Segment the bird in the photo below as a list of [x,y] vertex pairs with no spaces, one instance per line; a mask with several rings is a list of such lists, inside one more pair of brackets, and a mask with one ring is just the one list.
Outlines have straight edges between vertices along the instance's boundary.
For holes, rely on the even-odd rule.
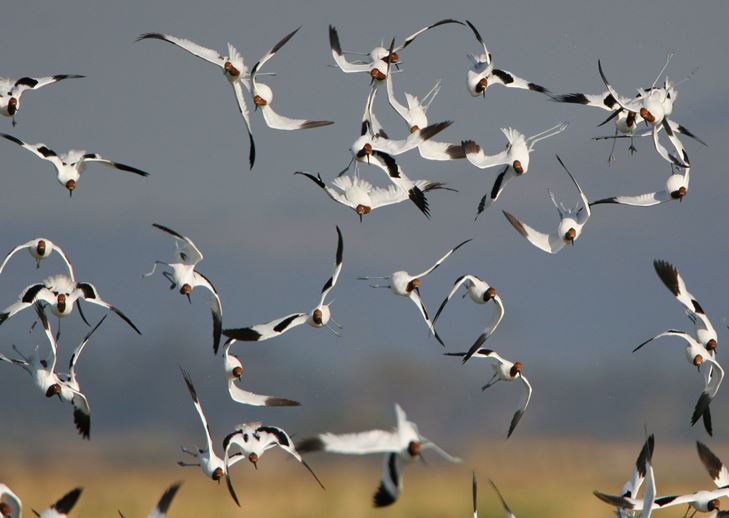
[[49,354],[41,358],[37,349],[28,357],[24,356],[15,346],[15,350],[23,359],[11,359],[0,353],[0,360],[19,366],[31,375],[36,386],[47,398],[58,396],[61,401],[72,404],[74,408],[73,417],[75,426],[83,439],[90,439],[90,407],[86,397],[81,391],[75,373],[75,364],[81,351],[88,340],[104,319],[100,321],[84,339],[74,352],[69,365],[69,373],[64,375],[56,372],[57,354],[58,347],[43,307],[37,302],[35,307],[38,318],[49,341]]
[[229,492],[236,504],[240,507],[240,504],[234,488],[230,483],[227,474],[229,466],[225,460],[217,456],[214,450],[211,435],[210,429],[194,386],[188,373],[180,367],[181,373],[199,416],[205,433],[206,445],[204,449],[196,448],[193,451],[182,446],[181,451],[186,454],[190,455],[196,462],[192,463],[182,461],[178,461],[178,465],[184,467],[199,466],[206,477],[218,482],[218,484],[225,475]]
[[411,275],[405,271],[397,271],[388,276],[381,277],[363,276],[358,277],[359,280],[389,280],[390,284],[371,284],[370,286],[374,288],[388,288],[393,293],[400,296],[408,297],[418,308],[423,318],[431,333],[441,345],[445,345],[436,331],[420,296],[420,288],[422,279],[433,271],[452,254],[462,246],[471,241],[471,238],[460,243],[449,251],[443,256],[437,260],[435,264],[423,272],[416,275]]
[[550,197],[560,216],[560,222],[556,232],[548,234],[538,231],[523,223],[507,211],[502,211],[505,217],[519,233],[533,245],[546,252],[552,254],[558,253],[568,243],[573,244],[580,236],[583,228],[591,216],[591,211],[589,201],[572,174],[571,174],[557,154],[557,159],[576,187],[579,194],[582,206],[578,205],[575,209],[568,209],[562,204],[557,202],[553,193],[549,191]]
[[210,292],[209,300],[213,324],[213,350],[216,355],[220,344],[222,325],[222,304],[216,289],[209,279],[196,269],[197,264],[203,259],[203,255],[191,239],[182,235],[168,227],[157,223],[152,223],[154,227],[166,233],[174,238],[176,248],[174,262],[168,263],[161,261],[155,261],[152,271],[143,275],[144,278],[154,274],[157,266],[161,265],[169,267],[171,271],[163,271],[162,275],[171,283],[170,290],[177,289],[181,295],[186,295],[191,304],[191,294],[195,287],[203,287]]
[[[506,518],[516,518],[516,517],[511,510],[505,500],[495,483],[491,479],[489,481],[497,495],[502,505]],[[475,474],[474,476],[474,482],[475,480]],[[476,516],[474,513],[474,517]]]
[[[460,21],[452,19],[443,19],[420,29],[403,40],[401,44],[396,47],[392,46],[388,49],[381,45],[366,53],[346,51],[342,50],[337,29],[333,26],[329,25],[329,38],[331,53],[338,68],[346,73],[367,73],[371,78],[371,82],[377,83],[385,80],[388,73],[388,65],[392,64],[397,66],[400,62],[399,52],[411,44],[417,37],[431,29],[441,25],[450,24],[464,24]],[[345,54],[364,56],[365,60],[358,62],[350,61],[345,58]]]
[[297,451],[302,454],[320,451],[351,455],[384,454],[383,474],[374,498],[374,507],[383,507],[393,504],[398,498],[402,487],[401,474],[401,463],[413,461],[422,458],[423,451],[432,450],[448,461],[457,464],[462,460],[450,455],[420,433],[416,424],[409,420],[401,406],[395,402],[396,426],[393,430],[382,430],[378,429],[361,432],[344,434],[322,433],[316,436],[300,440],[296,444]]
[[242,404],[256,406],[300,406],[299,402],[283,398],[271,396],[261,395],[246,391],[237,386],[235,382],[241,380],[244,372],[241,360],[235,355],[229,352],[233,342],[229,342],[224,345],[223,354],[225,372],[225,376],[231,398],[235,401]]
[[223,334],[231,340],[252,341],[264,341],[279,336],[287,331],[305,323],[316,328],[326,327],[336,335],[340,334],[329,325],[329,321],[340,330],[341,326],[331,316],[330,303],[325,303],[326,297],[335,286],[342,268],[343,254],[343,239],[340,229],[336,227],[338,238],[334,273],[324,284],[321,291],[320,301],[316,307],[308,313],[295,313],[266,323],[240,328],[223,329]]
[[254,166],[256,154],[250,119],[250,112],[246,102],[243,86],[250,90],[250,74],[242,56],[232,44],[228,43],[228,56],[224,56],[216,51],[202,46],[189,40],[168,34],[158,33],[144,33],[138,37],[136,41],[148,39],[156,39],[167,42],[176,46],[203,60],[218,66],[226,79],[233,89],[238,109],[243,119],[249,139],[249,160],[250,170]]
[[[406,106],[400,103],[395,96],[392,84],[392,76],[388,75],[386,82],[386,89],[390,106],[404,119],[408,126],[410,133],[414,133],[420,129],[428,126],[427,112],[431,104],[441,88],[441,81],[437,82],[431,90],[421,99],[405,91]],[[450,160],[464,159],[466,156],[462,145],[436,141],[429,139],[420,143],[417,147],[420,154],[424,159],[441,161]]]
[[274,97],[271,88],[267,85],[258,81],[257,78],[261,67],[270,59],[297,33],[300,27],[287,35],[281,40],[266,54],[255,64],[250,73],[251,94],[253,97],[253,103],[256,110],[260,109],[267,126],[273,129],[286,130],[292,130],[314,128],[327,126],[335,123],[331,121],[319,120],[292,119],[281,115],[275,112],[271,106]]
[[672,329],[663,332],[643,342],[632,351],[635,352],[652,341],[667,336],[676,336],[682,338],[686,343],[685,353],[688,362],[700,370],[702,365],[707,365],[704,375],[705,386],[695,406],[691,421],[692,427],[701,417],[708,435],[713,435],[709,406],[711,402],[716,395],[724,376],[724,370],[714,357],[713,353],[707,350],[701,343],[686,332]]
[[68,315],[73,311],[74,304],[78,304],[79,310],[83,319],[88,323],[83,315],[79,302],[82,300],[105,308],[113,312],[128,324],[140,336],[141,332],[125,314],[115,307],[101,299],[96,288],[91,283],[79,282],[64,274],[58,274],[46,278],[43,282],[34,284],[27,287],[19,294],[18,301],[5,308],[0,314],[0,325],[19,312],[31,306],[36,302],[43,302],[50,308],[52,313],[60,319]]
[[18,496],[6,485],[0,482],[0,516],[4,518],[20,518],[22,511],[22,503]]
[[[362,179],[359,175],[349,176],[339,176],[333,179],[330,187],[325,183],[320,174],[315,175],[305,172],[298,171],[293,174],[307,177],[323,190],[333,201],[350,208],[358,215],[361,223],[363,216],[369,214],[377,208],[399,203],[412,199],[411,193],[394,184],[387,187],[376,187],[366,180]],[[454,189],[446,187],[444,183],[425,180],[414,180],[414,187],[423,194],[422,199],[423,203],[416,204],[423,214],[429,218],[430,214],[429,204],[424,194],[436,190],[444,190],[455,191]]]
[[699,342],[710,352],[714,352],[718,345],[718,335],[711,322],[700,303],[688,290],[685,283],[676,267],[664,260],[654,260],[653,265],[658,276],[665,286],[674,296],[678,302],[684,306],[684,311],[689,318],[695,325],[695,331]]
[[[515,413],[512,418],[507,435],[507,439],[511,436],[517,425],[521,419],[529,403],[532,393],[532,387],[527,378],[523,376],[523,366],[521,362],[512,362],[503,358],[493,350],[487,349],[479,349],[474,355],[475,358],[482,358],[495,361],[491,365],[493,369],[493,375],[489,380],[482,388],[482,392],[500,381],[513,381],[518,380],[523,384],[525,391],[524,399],[521,406]],[[466,357],[467,352],[459,353],[443,353],[449,356]]]
[[511,88],[519,88],[550,95],[550,91],[540,85],[525,80],[508,71],[494,68],[491,54],[488,50],[480,33],[470,21],[466,20],[466,24],[470,27],[483,51],[478,55],[468,55],[472,62],[472,67],[468,70],[467,77],[467,88],[470,94],[475,97],[481,96],[485,99],[485,92],[488,87],[495,84],[499,84]]
[[20,108],[20,102],[22,94],[26,91],[31,90],[35,90],[47,85],[53,84],[62,80],[72,78],[83,78],[86,76],[71,74],[60,74],[58,75],[35,78],[26,76],[16,79],[0,77],[0,114],[12,118],[12,127],[16,126],[16,121],[15,116]]
[[671,165],[672,173],[667,179],[664,190],[632,196],[616,196],[602,199],[590,202],[590,206],[601,204],[615,204],[642,207],[647,207],[677,200],[681,202],[686,195],[688,191],[691,167],[681,168]]
[[[181,485],[181,482],[177,482],[172,485],[164,492],[157,505],[149,514],[147,518],[165,518],[168,510],[175,496]],[[125,516],[119,511],[120,518],[125,518]]]
[[66,264],[70,278],[74,279],[73,267],[62,249],[47,238],[40,237],[17,246],[8,253],[0,266],[0,275],[6,265],[13,255],[23,250],[27,250],[31,256],[35,259],[37,268],[40,268],[40,262],[50,256],[54,251],[58,253]]
[[[263,454],[271,448],[278,447],[293,457],[307,469],[321,488],[326,489],[313,470],[297,451],[291,438],[282,428],[268,425],[263,425],[259,422],[253,423],[243,423],[236,426],[234,430],[224,438],[223,445],[225,452],[225,461],[227,465],[232,466],[241,460],[248,459],[257,470],[257,464]],[[229,473],[225,473],[230,486]]]
[[[623,485],[620,496],[613,496],[597,491],[592,492],[597,498],[615,507],[617,518],[629,518],[634,516],[631,507],[640,508],[641,513],[637,518],[649,518],[652,510],[656,495],[656,489],[652,461],[654,446],[654,436],[652,433],[645,441],[633,468],[630,479]],[[642,503],[638,500],[637,494],[644,481],[646,486],[644,492]]]
[[[638,117],[652,128],[654,146],[659,155],[665,160],[680,167],[688,167],[688,162],[685,157],[684,147],[675,133],[668,117],[672,110],[672,104],[667,90],[653,87],[639,91],[637,98],[631,99],[620,96],[607,79],[602,68],[600,60],[598,60],[598,69],[605,86],[620,107],[626,111],[636,113]],[[663,128],[677,154],[673,156],[659,141],[659,128]]]
[[472,474],[472,500],[473,514],[473,518],[478,518],[478,503],[477,484],[477,480],[475,470]]
[[41,143],[35,144],[26,143],[9,134],[0,133],[2,137],[28,150],[40,158],[50,162],[56,170],[58,182],[72,195],[77,186],[80,176],[85,170],[88,163],[99,163],[127,173],[132,173],[144,177],[149,176],[149,173],[128,165],[112,161],[94,153],[90,153],[83,150],[72,150],[59,154]]
[[40,518],[64,518],[68,516],[78,500],[82,491],[81,486],[68,492],[51,506],[40,513],[34,510],[32,511]]
[[482,344],[488,339],[498,326],[504,315],[504,306],[500,297],[494,288],[487,283],[476,276],[468,273],[457,278],[451,290],[438,309],[432,323],[435,324],[446,305],[461,286],[465,287],[466,291],[463,296],[464,298],[467,294],[473,302],[477,304],[487,304],[492,301],[495,306],[495,310],[491,319],[484,330],[469,349],[463,359],[463,363],[467,362],[476,351],[480,350]]
[[506,136],[508,143],[503,151],[494,155],[486,155],[479,144],[471,140],[462,141],[462,145],[467,158],[470,163],[481,169],[502,165],[506,165],[497,177],[490,192],[482,197],[478,206],[476,218],[486,209],[497,200],[507,183],[514,178],[521,176],[527,172],[529,167],[530,153],[538,142],[563,132],[567,128],[567,123],[562,123],[528,138],[522,133],[512,128],[501,128],[502,133]]

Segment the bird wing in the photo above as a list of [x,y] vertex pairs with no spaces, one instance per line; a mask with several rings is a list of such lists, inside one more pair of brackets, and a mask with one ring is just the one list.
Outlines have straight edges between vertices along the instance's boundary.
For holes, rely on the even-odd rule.
[[419,274],[415,275],[415,277],[420,278],[426,276],[433,271],[449,257],[456,251],[461,247],[471,241],[473,239],[467,239],[456,246],[450,250],[443,256],[437,260],[435,264],[425,271]]
[[505,312],[504,307],[499,296],[497,294],[493,299],[497,309],[493,313],[489,322],[483,331],[469,349],[464,357],[463,362],[464,363],[470,359],[481,347],[486,340],[490,337],[498,326],[503,317]]
[[317,451],[323,451],[331,453],[357,455],[375,454],[379,453],[396,452],[400,450],[402,446],[398,433],[393,431],[377,430],[370,430],[362,432],[342,434],[324,433],[312,438],[306,439],[297,443],[296,448],[301,453],[307,453]]
[[157,505],[151,512],[148,516],[148,518],[165,518],[172,501],[180,487],[181,482],[177,482],[171,486],[164,492]]
[[391,505],[397,501],[402,487],[401,476],[401,464],[399,454],[392,452],[386,454],[384,458],[383,471],[378,488],[373,498],[374,506],[378,508]]
[[72,382],[75,382],[76,378],[75,371],[75,366],[82,351],[90,338],[103,322],[108,315],[104,315],[95,326],[84,338],[81,342],[75,349],[73,353],[69,362],[69,375]]
[[578,104],[582,104],[588,106],[600,108],[604,110],[613,112],[613,111],[621,109],[614,97],[608,90],[599,94],[569,93],[570,94],[552,96],[552,99],[558,102]]
[[532,393],[532,388],[529,382],[524,376],[520,374],[519,377],[525,388],[525,397],[523,401],[522,405],[515,413],[510,424],[509,430],[506,438],[510,437],[519,422],[525,411],[529,403]]
[[565,243],[561,237],[555,234],[546,234],[536,230],[520,221],[515,217],[506,211],[502,211],[507,219],[517,231],[533,245],[546,252],[553,254],[558,252],[564,247]]
[[707,446],[699,441],[697,441],[697,451],[700,459],[716,486],[720,488],[729,486],[729,472],[723,463]]
[[90,433],[90,407],[87,399],[83,393],[68,386],[73,393],[72,403],[74,408],[73,419],[74,419],[74,423],[78,431],[84,439],[89,439]]
[[560,157],[557,154],[557,159],[565,171],[569,176],[578,191],[582,204],[582,208],[578,210],[578,223],[583,226],[589,218],[591,214],[590,206],[589,201],[576,180],[572,174],[567,168],[564,164]]
[[654,448],[654,437],[652,434],[644,443],[634,465],[630,478],[623,486],[621,490],[621,495],[627,497],[636,498],[639,490],[646,476],[647,466]]
[[56,299],[53,293],[41,283],[27,286],[20,294],[18,301],[5,308],[0,315],[0,325],[17,313],[25,309],[31,305],[36,301],[42,301],[51,304],[55,304]]
[[481,146],[474,141],[470,140],[466,140],[461,143],[464,152],[468,161],[477,167],[483,169],[500,165],[510,164],[509,159],[509,149],[508,147],[496,154],[492,155],[486,155]]
[[100,163],[119,170],[125,172],[133,173],[142,176],[149,176],[149,173],[128,165],[116,162],[106,159],[95,153],[86,153],[77,161],[81,163],[92,162]]
[[441,345],[445,346],[442,340],[437,333],[430,319],[427,311],[423,303],[419,294],[418,288],[411,290],[408,296],[415,304],[418,308],[423,318],[431,333]]
[[75,488],[62,497],[49,508],[40,513],[39,518],[63,518],[67,516],[73,508],[81,494],[82,488]]
[[222,331],[222,304],[220,298],[216,289],[209,279],[199,272],[195,270],[193,273],[193,277],[194,287],[199,286],[206,288],[210,293],[209,301],[213,324],[213,345],[214,353],[217,354],[220,342]]
[[113,312],[128,324],[136,332],[141,336],[141,332],[127,316],[122,311],[101,299],[98,295],[96,288],[91,283],[77,283],[76,293],[80,295],[85,301],[105,308]]
[[84,78],[85,76],[73,74],[63,74],[51,76],[41,77],[37,78],[25,77],[16,80],[11,91],[11,96],[18,96],[27,90],[33,90],[69,78]]
[[464,159],[466,156],[463,146],[460,144],[427,140],[419,144],[418,147],[419,154],[424,158],[428,160],[442,161]]
[[271,396],[261,395],[246,391],[237,386],[232,379],[228,381],[228,390],[230,395],[233,400],[239,403],[252,406],[300,406],[300,403],[292,400]]
[[265,121],[268,126],[273,129],[286,130],[293,130],[314,128],[327,126],[335,123],[333,121],[319,120],[295,119],[283,116],[274,111],[270,104],[265,105],[260,107]]
[[515,518],[515,516],[510,509],[504,498],[499,490],[493,481],[489,480],[492,486],[500,500],[505,513],[506,518]]
[[300,30],[301,26],[299,27],[285,36],[265,54],[260,59],[253,67],[251,71],[251,80],[255,85],[255,77],[257,73],[264,64],[269,60]]
[[24,142],[17,138],[11,135],[3,133],[0,133],[1,136],[10,141],[13,142],[31,152],[40,158],[52,162],[57,168],[63,166],[63,162],[55,151],[49,148],[43,143],[32,144]]
[[422,28],[405,38],[402,44],[394,50],[399,51],[405,48],[411,44],[416,38],[427,31],[440,25],[456,23],[457,24],[463,25],[463,23],[457,20],[451,19],[442,19],[428,26]]
[[470,28],[474,34],[477,40],[481,44],[483,51],[483,55],[486,59],[486,66],[491,65],[491,54],[488,50],[482,37],[480,33],[470,21],[466,20],[466,23]]
[[612,96],[620,107],[626,110],[638,113],[642,105],[642,98],[630,99],[619,95],[617,92],[608,81],[603,71],[600,60],[598,60],[598,69],[601,77],[608,91]]
[[645,341],[633,349],[633,352],[635,352],[650,342],[659,338],[667,336],[678,336],[684,339],[686,342],[691,343],[692,339],[686,332],[675,330],[667,330]]
[[190,238],[186,237],[166,226],[157,223],[153,223],[153,226],[172,236],[175,240],[176,250],[176,258],[186,265],[190,265],[194,266],[202,260],[204,256],[199,249]]
[[[6,255],[3,261],[0,265],[0,274],[1,274],[5,266],[12,256],[18,252],[22,250],[30,248],[36,245],[38,239],[35,239],[15,247]],[[65,261],[65,255],[63,255],[64,259]]]
[[342,71],[346,73],[369,72],[371,67],[370,64],[351,63],[344,58],[337,31],[334,26],[330,25],[329,28],[329,37],[331,52],[334,59],[337,65]]
[[472,282],[480,280],[474,276],[467,274],[461,276],[457,278],[451,290],[439,307],[433,320],[434,324],[437,321],[441,313],[446,305],[453,296],[464,282]]
[[338,236],[337,247],[335,258],[335,263],[334,272],[322,287],[319,306],[323,305],[327,295],[333,288],[335,286],[342,269],[343,257],[343,240],[341,231],[337,225],[336,228]]
[[667,191],[663,190],[663,191],[654,192],[633,196],[618,196],[606,198],[591,202],[589,205],[592,206],[599,204],[619,204],[632,206],[645,207],[653,206],[659,204],[669,201],[672,199]]
[[531,82],[517,76],[511,72],[501,69],[493,69],[491,73],[488,77],[488,81],[492,84],[499,84],[511,88],[516,88],[530,90],[540,93],[551,94],[545,87]]
[[244,121],[245,127],[249,137],[249,163],[251,170],[255,161],[255,144],[252,133],[252,129],[250,121],[250,114],[241,82],[239,80],[232,83],[238,109]]
[[198,398],[196,391],[189,375],[186,371],[181,368],[181,372],[183,376],[184,380],[204,428],[206,440],[207,450],[211,455],[214,455],[213,445],[211,435],[210,429],[201,405]]
[[226,62],[226,58],[216,51],[202,46],[189,40],[166,34],[158,33],[146,33],[139,36],[136,41],[140,41],[144,39],[156,39],[168,42],[181,48],[201,59],[214,64],[222,68]]
[[258,324],[249,327],[223,330],[223,334],[230,338],[243,341],[264,341],[278,336],[295,327],[305,323],[308,318],[308,313],[295,313],[274,320],[266,323]]

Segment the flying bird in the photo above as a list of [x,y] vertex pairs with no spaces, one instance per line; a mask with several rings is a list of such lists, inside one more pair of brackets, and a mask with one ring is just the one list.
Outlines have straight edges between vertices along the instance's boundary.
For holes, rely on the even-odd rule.
[[615,204],[642,207],[647,207],[656,205],[675,200],[681,202],[687,193],[690,179],[690,167],[682,168],[672,165],[671,167],[672,173],[667,180],[663,190],[632,196],[616,196],[602,199],[591,202],[590,206],[601,204]]
[[199,466],[205,476],[219,483],[222,477],[226,476],[227,485],[230,495],[238,506],[240,506],[238,498],[233,487],[230,483],[228,477],[228,470],[229,466],[225,460],[218,457],[214,450],[209,426],[204,413],[196,391],[188,373],[181,368],[181,372],[184,380],[200,419],[205,433],[206,447],[202,449],[196,447],[193,451],[182,446],[181,451],[191,456],[197,462],[191,463],[182,461],[178,461],[178,465],[185,467]]
[[342,328],[331,316],[330,303],[325,303],[326,297],[335,286],[342,268],[343,254],[343,240],[340,228],[336,227],[338,238],[334,273],[324,284],[321,291],[320,301],[316,307],[308,313],[296,313],[265,323],[247,327],[223,330],[223,334],[231,340],[252,341],[264,341],[279,336],[287,331],[305,323],[316,328],[326,327],[336,335],[340,334],[329,325],[330,320],[335,327]]
[[7,485],[0,483],[0,516],[10,518],[20,518],[22,511],[22,502],[17,496]]
[[560,221],[556,232],[548,234],[542,233],[523,223],[510,213],[503,211],[505,217],[519,233],[533,245],[546,252],[552,254],[558,253],[568,243],[573,244],[580,237],[582,229],[587,222],[591,215],[590,205],[586,196],[573,176],[563,163],[558,155],[557,159],[576,187],[582,204],[573,209],[568,209],[561,203],[557,203],[553,193],[549,191],[550,197],[559,214]]
[[76,187],[81,175],[85,170],[88,163],[99,163],[121,171],[135,174],[144,177],[149,176],[149,173],[128,165],[106,159],[95,153],[89,153],[83,150],[70,150],[60,155],[42,143],[36,144],[28,144],[9,134],[0,133],[2,137],[28,150],[40,158],[50,162],[56,170],[58,182],[69,191],[71,197]]
[[83,489],[79,487],[72,490],[62,497],[50,507],[39,513],[33,509],[33,512],[40,518],[64,518],[68,516],[78,500]]
[[31,256],[35,259],[37,268],[40,268],[40,262],[50,256],[54,251],[58,253],[66,264],[70,278],[74,280],[74,275],[72,266],[66,255],[62,249],[47,238],[37,238],[15,247],[8,253],[0,266],[0,275],[4,268],[13,255],[23,250],[27,250]]
[[[147,518],[164,518],[167,516],[167,512],[175,496],[181,485],[181,482],[177,482],[172,485],[164,492],[157,505],[149,514]],[[125,516],[119,511],[120,518],[125,518]]]
[[494,68],[491,54],[488,50],[480,33],[470,21],[466,20],[467,25],[470,27],[482,49],[481,53],[477,55],[469,55],[472,62],[472,66],[467,73],[467,87],[470,94],[475,97],[481,96],[485,99],[485,92],[488,87],[495,84],[499,84],[511,88],[525,89],[544,94],[550,95],[550,92],[542,86],[525,80],[508,71]]
[[388,288],[393,293],[400,296],[408,297],[418,308],[423,318],[431,333],[441,345],[445,345],[440,337],[437,333],[420,296],[420,288],[422,279],[433,271],[451,255],[462,246],[471,241],[471,239],[462,242],[450,250],[443,256],[432,266],[423,272],[416,275],[411,275],[405,271],[397,271],[388,276],[380,277],[374,277],[370,276],[358,277],[359,280],[385,280],[390,281],[389,284],[371,284],[370,286],[374,288]]
[[527,138],[523,133],[511,128],[501,128],[508,141],[507,145],[503,151],[494,155],[486,155],[479,144],[471,140],[462,141],[463,149],[469,162],[481,169],[505,165],[497,177],[490,192],[482,197],[478,206],[476,218],[486,209],[497,200],[508,182],[525,174],[529,169],[530,154],[536,143],[563,132],[567,128],[566,122]]
[[78,75],[62,74],[51,76],[35,78],[25,76],[18,79],[0,77],[0,114],[12,118],[12,125],[16,126],[15,114],[19,111],[21,96],[25,91],[36,90],[44,86],[52,84],[68,78],[83,78],[86,76]]
[[[532,387],[528,380],[522,375],[523,367],[522,362],[512,362],[503,358],[493,350],[485,349],[480,349],[474,355],[475,358],[482,358],[495,361],[491,364],[493,371],[493,375],[489,380],[482,388],[483,391],[501,381],[505,381],[509,382],[519,380],[522,384],[525,390],[524,399],[520,407],[515,413],[512,418],[508,432],[507,439],[511,436],[517,425],[521,419],[529,403],[532,393]],[[444,353],[445,355],[452,356],[464,357],[469,353],[464,352],[460,353]]]
[[194,288],[200,286],[211,292],[209,301],[213,320],[213,345],[214,353],[217,354],[221,338],[222,324],[222,303],[215,287],[203,274],[196,270],[196,266],[203,259],[203,255],[191,239],[182,235],[168,227],[155,223],[152,226],[161,230],[174,238],[176,247],[174,262],[168,263],[161,261],[155,261],[152,271],[142,276],[145,277],[151,276],[159,265],[167,266],[172,271],[163,271],[162,275],[171,283],[170,290],[176,289],[191,302],[190,296]]
[[408,419],[402,408],[395,403],[396,427],[391,430],[382,430],[378,429],[361,432],[344,434],[322,433],[314,437],[303,439],[296,443],[297,450],[302,454],[319,451],[352,455],[385,454],[381,481],[374,498],[374,507],[383,507],[393,504],[398,498],[402,489],[401,470],[401,463],[414,461],[421,458],[424,450],[433,450],[449,462],[459,463],[460,459],[454,457],[447,453],[420,433],[416,424]]

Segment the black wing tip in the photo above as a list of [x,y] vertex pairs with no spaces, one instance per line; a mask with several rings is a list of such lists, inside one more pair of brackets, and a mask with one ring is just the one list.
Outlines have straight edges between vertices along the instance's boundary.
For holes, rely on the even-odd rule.
[[319,120],[308,120],[300,125],[300,129],[306,129],[322,127],[333,125],[335,121]]
[[515,413],[511,421],[508,433],[507,434],[507,439],[510,438],[524,413],[524,411],[520,409],[515,412]]
[[301,403],[296,401],[284,398],[276,397],[268,397],[265,402],[265,406],[301,406]]
[[13,142],[21,146],[25,145],[25,143],[16,137],[13,136],[9,134],[4,133],[0,133],[0,136],[4,137],[4,138]]
[[678,269],[670,263],[664,260],[657,259],[653,261],[654,270],[666,287],[676,296],[680,294],[678,278]]
[[373,498],[373,506],[376,508],[386,507],[391,505],[397,501],[397,497],[393,495],[385,488],[384,484],[381,483],[378,489]]
[[691,426],[695,425],[698,420],[701,419],[704,414],[709,411],[710,404],[712,399],[708,393],[702,392],[695,406],[691,419]]
[[528,83],[528,89],[535,92],[544,94],[550,96],[552,95],[549,89],[538,84],[534,83]]
[[340,56],[342,55],[342,51],[341,46],[336,28],[332,25],[329,25],[329,37],[330,47],[333,52]]
[[409,194],[409,198],[428,219],[430,219],[430,213],[429,204],[422,190],[416,186],[415,186],[410,189]]
[[167,41],[163,33],[157,33],[149,32],[147,33],[143,33],[138,36],[135,40],[136,43],[145,39],[157,39],[165,41]]
[[259,340],[262,335],[251,328],[240,328],[236,329],[224,329],[222,332],[223,335],[229,338],[242,341],[255,341]]
[[199,404],[199,400],[194,386],[191,379],[189,372],[188,372],[180,366],[180,370],[186,385],[194,402]]
[[148,172],[142,170],[126,164],[116,162],[112,162],[113,166],[118,169],[123,171],[133,173],[144,177],[151,176]]
[[454,122],[452,121],[444,121],[435,123],[428,126],[420,131],[420,135],[424,140],[428,140],[447,128]]
[[181,480],[171,485],[163,494],[158,503],[157,508],[161,513],[166,513],[168,510],[174,497],[182,484]]
[[632,505],[629,500],[622,496],[609,495],[596,490],[592,492],[598,499],[614,507],[625,508],[632,508]]
[[87,414],[79,409],[74,409],[73,417],[75,426],[77,430],[83,439],[90,440],[90,422],[91,418],[89,414]]
[[83,489],[82,487],[77,487],[66,494],[51,507],[62,514],[68,514],[73,508],[78,500]]
[[461,146],[465,155],[476,153],[478,153],[481,149],[479,144],[472,140],[464,140],[461,142]]
[[321,188],[325,188],[325,184],[321,177],[319,173],[318,172],[316,178],[313,174],[300,171],[296,171],[293,175],[302,175],[306,177],[307,177],[314,182]]
[[584,105],[589,104],[589,99],[582,93],[569,93],[562,95],[555,95],[551,96],[552,100],[558,102],[578,104],[582,104]]
[[322,451],[325,449],[325,445],[322,439],[318,437],[313,437],[309,438],[306,438],[296,443],[295,447],[298,453],[309,453],[313,452]]

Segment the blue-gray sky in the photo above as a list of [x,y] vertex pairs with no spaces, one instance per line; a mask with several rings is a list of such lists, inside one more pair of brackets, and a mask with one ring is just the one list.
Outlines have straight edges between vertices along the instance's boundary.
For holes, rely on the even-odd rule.
[[[522,360],[536,394],[510,444],[525,436],[580,436],[641,439],[644,424],[674,438],[705,435],[687,424],[702,381],[686,367],[679,344],[667,341],[633,355],[632,346],[664,329],[691,326],[653,272],[652,259],[662,258],[676,264],[724,337],[726,312],[728,184],[723,145],[726,140],[727,2],[502,2],[494,5],[471,1],[409,5],[404,2],[269,2],[254,6],[236,2],[22,2],[0,17],[1,75],[14,77],[78,72],[87,76],[25,94],[16,129],[1,119],[2,131],[59,150],[82,148],[151,172],[146,180],[91,165],[71,199],[55,181],[52,167],[9,142],[0,142],[2,169],[0,250],[42,235],[60,244],[72,259],[79,279],[94,283],[104,298],[124,310],[145,333],[139,337],[112,315],[79,361],[79,378],[93,409],[92,440],[151,430],[172,441],[199,442],[200,428],[178,372],[178,363],[192,372],[213,428],[220,436],[235,423],[259,418],[302,434],[389,425],[397,400],[431,437],[450,437],[449,449],[458,451],[460,438],[478,436],[503,441],[510,417],[522,394],[517,386],[499,386],[482,395],[479,388],[490,369],[475,361],[465,367],[441,354],[412,304],[354,279],[359,275],[383,275],[399,269],[420,271],[462,239],[474,238],[425,282],[421,293],[433,312],[459,274],[475,273],[501,291],[507,315],[488,345],[509,358]],[[443,181],[460,191],[432,193],[430,222],[409,203],[377,210],[360,224],[352,212],[332,202],[310,182],[291,173],[306,169],[330,179],[347,164],[368,90],[367,78],[333,69],[326,26],[335,24],[345,49],[364,50],[445,17],[468,18],[480,29],[497,65],[559,93],[603,91],[596,64],[600,58],[612,83],[626,95],[652,82],[669,52],[676,52],[667,74],[677,81],[699,67],[691,80],[681,85],[673,117],[707,141],[709,148],[684,138],[693,165],[690,192],[684,201],[647,209],[598,206],[576,245],[552,257],[527,244],[501,216],[502,208],[544,231],[557,225],[547,188],[570,205],[578,196],[553,156],[559,152],[591,199],[661,189],[670,171],[646,138],[638,143],[639,153],[629,157],[625,141],[617,144],[617,162],[608,168],[609,144],[589,139],[613,130],[595,127],[607,114],[598,110],[554,103],[537,94],[493,86],[482,101],[466,94],[467,55],[480,49],[466,27],[440,26],[401,53],[403,72],[394,76],[397,91],[423,96],[439,78],[444,84],[429,113],[432,121],[455,121],[439,140],[475,139],[493,154],[506,145],[499,128],[512,126],[530,135],[566,120],[568,131],[536,146],[527,175],[510,184],[494,207],[473,223],[478,198],[490,189],[498,169],[479,170],[465,162],[428,162],[411,153],[398,160],[410,177]],[[222,380],[221,358],[212,356],[207,294],[195,291],[191,306],[159,277],[140,279],[156,259],[170,259],[173,242],[150,225],[158,221],[192,238],[206,255],[199,267],[221,292],[226,327],[252,324],[313,307],[332,267],[338,223],[345,237],[344,270],[333,295],[335,318],[344,325],[343,338],[304,326],[273,341],[236,347],[247,365],[246,388],[301,400],[300,409],[252,409],[229,402]],[[230,88],[215,68],[162,41],[133,42],[141,32],[169,32],[222,51],[231,41],[251,64],[284,35],[300,25],[304,27],[268,65],[279,111],[285,115],[335,120],[335,126],[298,132],[270,131],[256,112],[252,119],[259,157],[253,173],[247,167],[248,142]],[[40,397],[23,371],[1,365],[2,406],[5,447],[27,448],[53,424],[55,437],[76,440],[69,409]],[[449,351],[463,350],[475,339],[492,311],[454,298],[438,325]],[[36,270],[29,256],[20,256],[0,276],[0,307],[11,303],[22,288],[62,269],[55,257]],[[34,315],[29,310],[0,327],[0,350],[46,344],[38,331],[27,334]],[[87,329],[76,314],[62,321],[61,356],[66,359]],[[379,96],[375,111],[391,135],[405,136],[407,129]],[[716,435],[724,439],[729,420],[723,389],[714,407]],[[361,172],[378,181],[383,174],[374,169]]]

